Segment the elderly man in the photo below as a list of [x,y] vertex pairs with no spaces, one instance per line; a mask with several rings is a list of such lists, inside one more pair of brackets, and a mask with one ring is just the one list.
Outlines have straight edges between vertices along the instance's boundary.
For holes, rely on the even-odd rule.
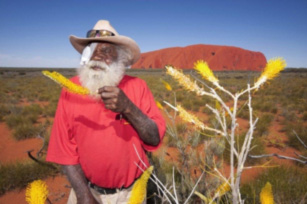
[[127,203],[134,183],[149,165],[146,155],[146,151],[152,151],[157,149],[161,143],[165,130],[165,122],[155,103],[154,99],[149,89],[144,81],[138,78],[125,75],[125,69],[138,60],[140,53],[138,45],[130,38],[118,34],[108,21],[100,20],[87,34],[87,38],[78,38],[70,35],[70,40],[75,49],[82,54],[81,59],[81,66],[78,70],[78,76],[71,79],[74,83],[87,87],[91,94],[87,96],[78,95],[67,91],[63,88],[59,101],[50,138],[46,161],[61,164],[66,175],[72,186],[72,190],[67,203]]

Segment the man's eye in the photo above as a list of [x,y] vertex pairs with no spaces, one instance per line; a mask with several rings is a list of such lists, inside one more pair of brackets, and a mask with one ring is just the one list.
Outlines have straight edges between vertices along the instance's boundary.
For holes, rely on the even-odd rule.
[[101,52],[106,53],[111,53],[111,49],[109,48],[105,48],[101,50],[103,51]]

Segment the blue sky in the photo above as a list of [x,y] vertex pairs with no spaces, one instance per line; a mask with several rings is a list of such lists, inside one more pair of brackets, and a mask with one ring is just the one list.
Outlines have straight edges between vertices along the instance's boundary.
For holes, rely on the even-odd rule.
[[0,0],[0,66],[23,67],[78,67],[80,56],[71,45],[67,37],[72,34],[84,38],[86,33],[100,19],[107,19],[120,34],[133,38],[139,45],[142,52],[146,52],[169,47],[185,46],[195,44],[206,44],[235,46],[254,51],[261,51],[268,59],[280,56],[285,58],[289,67],[307,67],[307,0],[257,0],[252,1],[246,0],[170,0],[82,0]]

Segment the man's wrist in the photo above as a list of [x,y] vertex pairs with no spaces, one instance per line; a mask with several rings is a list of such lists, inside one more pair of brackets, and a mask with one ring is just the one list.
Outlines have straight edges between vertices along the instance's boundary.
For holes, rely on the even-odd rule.
[[122,114],[126,115],[130,113],[131,113],[131,111],[134,105],[129,99],[127,99],[125,108],[124,109],[122,112]]

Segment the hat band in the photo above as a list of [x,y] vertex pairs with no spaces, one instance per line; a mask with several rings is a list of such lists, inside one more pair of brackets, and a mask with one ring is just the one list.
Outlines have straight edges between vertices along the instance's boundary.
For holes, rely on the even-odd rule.
[[107,30],[92,30],[94,29],[88,31],[86,36],[87,38],[98,37],[110,36],[114,36],[116,35],[112,32]]

